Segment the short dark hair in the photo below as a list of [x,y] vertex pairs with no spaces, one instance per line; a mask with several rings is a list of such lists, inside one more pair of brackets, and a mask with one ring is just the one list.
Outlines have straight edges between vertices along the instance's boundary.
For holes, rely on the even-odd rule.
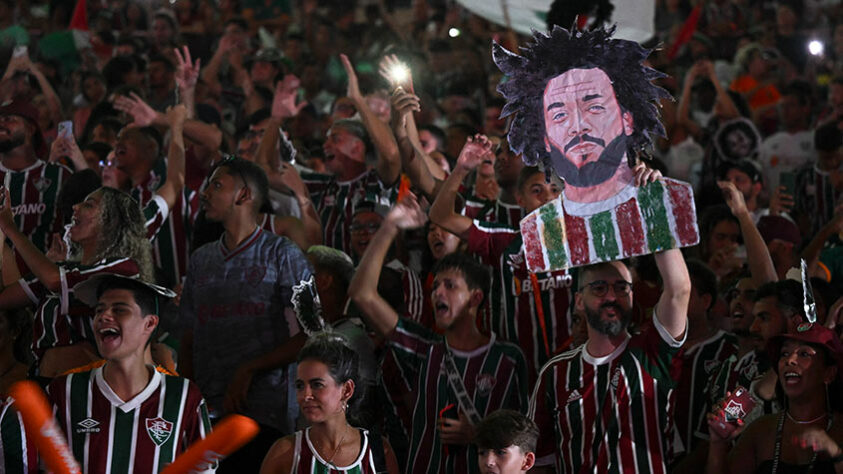
[[263,169],[253,162],[237,157],[233,157],[222,161],[217,166],[217,168],[225,168],[226,173],[232,176],[241,177],[254,195],[253,197],[255,205],[254,208],[255,212],[259,212],[268,196],[269,188],[268,179]]
[[526,164],[531,165],[544,163],[546,168],[551,168],[550,156],[545,147],[546,130],[542,104],[547,82],[571,69],[600,69],[608,76],[622,111],[631,113],[635,127],[631,137],[631,147],[642,147],[652,143],[652,135],[665,136],[665,131],[660,119],[656,102],[663,98],[670,98],[670,93],[651,82],[666,75],[642,64],[651,51],[632,41],[612,38],[616,27],[605,28],[601,27],[586,31],[567,30],[556,25],[549,34],[533,31],[533,42],[520,48],[521,55],[514,54],[496,43],[493,44],[493,58],[498,67],[509,79],[496,89],[508,100],[501,117],[515,115],[508,134],[509,145],[515,153],[521,153]]
[[158,295],[152,290],[142,283],[125,278],[115,277],[107,277],[97,287],[96,296],[98,301],[105,292],[112,290],[126,290],[131,292],[134,300],[141,310],[141,317],[144,318],[149,315],[155,315],[159,317],[159,322],[147,341],[146,345],[150,344],[155,340],[160,326],[161,306]]
[[795,80],[788,83],[782,90],[782,96],[795,96],[801,106],[806,106],[811,104],[812,91],[811,90],[811,85],[807,82],[803,80]]
[[171,72],[175,71],[175,66],[171,60],[167,56],[157,53],[150,56],[148,61],[150,64],[156,62],[163,63],[167,71]]
[[448,270],[456,270],[461,272],[466,284],[469,289],[477,289],[482,290],[484,302],[490,289],[491,281],[491,276],[489,267],[479,262],[473,257],[465,253],[459,252],[455,252],[445,256],[434,265],[432,272],[435,275]]
[[717,278],[715,274],[707,264],[697,259],[686,259],[686,265],[688,270],[692,285],[696,290],[698,295],[707,295],[711,296],[711,300],[706,310],[707,312],[716,303],[718,295],[717,286]]
[[834,152],[843,146],[843,131],[840,130],[837,122],[830,122],[817,128],[814,133],[814,143],[816,151],[830,152]]
[[726,204],[717,204],[719,205],[710,206],[706,208],[699,218],[699,225],[702,245],[706,252],[709,252],[707,240],[710,236],[715,226],[722,221],[729,221],[734,223],[739,226],[739,222]]
[[429,132],[438,142],[437,150],[442,151],[444,148],[446,141],[446,136],[444,131],[440,128],[434,125],[422,125],[418,127],[419,132],[420,131],[424,130]]
[[764,284],[756,290],[754,301],[757,302],[764,298],[771,297],[776,297],[776,305],[779,309],[789,311],[804,316],[802,283],[789,279],[774,282],[768,282]]
[[527,181],[531,178],[536,174],[545,174],[539,167],[535,166],[526,166],[521,169],[517,181],[517,187],[516,189],[520,192]]
[[489,414],[477,425],[474,444],[481,449],[504,449],[515,444],[521,449],[522,453],[535,452],[539,435],[539,431],[535,422],[518,411],[502,409]]

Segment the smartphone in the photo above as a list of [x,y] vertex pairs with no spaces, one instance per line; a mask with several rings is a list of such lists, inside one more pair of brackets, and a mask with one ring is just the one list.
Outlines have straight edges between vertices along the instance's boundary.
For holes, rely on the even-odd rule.
[[69,138],[72,139],[73,137],[73,122],[69,120],[65,121],[59,122],[58,127],[58,131],[57,133],[59,137]]
[[27,56],[28,54],[28,47],[25,45],[18,45],[14,47],[12,56],[16,58],[19,57]]
[[723,418],[716,421],[712,427],[715,432],[724,439],[728,439],[737,427],[738,420],[743,420],[754,408],[756,403],[752,398],[748,390],[739,386],[734,391],[726,401]]
[[795,173],[791,172],[781,172],[779,180],[779,186],[785,188],[784,193],[790,195],[792,198],[794,195],[796,186],[795,179]]

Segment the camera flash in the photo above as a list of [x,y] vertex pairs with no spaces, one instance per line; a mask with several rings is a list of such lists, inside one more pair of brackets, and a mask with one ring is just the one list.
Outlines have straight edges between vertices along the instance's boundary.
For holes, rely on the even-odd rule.
[[824,46],[822,42],[817,40],[813,40],[809,42],[808,47],[809,52],[813,55],[818,56],[822,55],[824,50]]
[[451,38],[455,38],[459,36],[461,33],[459,29],[454,27],[453,27],[448,30],[448,33]]
[[395,64],[390,70],[390,75],[392,79],[395,83],[402,83],[406,81],[410,74],[409,68],[403,64]]

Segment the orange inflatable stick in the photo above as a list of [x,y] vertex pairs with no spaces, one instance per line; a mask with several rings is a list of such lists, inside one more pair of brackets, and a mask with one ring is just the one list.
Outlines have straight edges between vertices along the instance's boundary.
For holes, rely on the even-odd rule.
[[213,431],[204,439],[195,443],[163,470],[161,474],[184,474],[195,471],[203,471],[213,466],[216,461],[230,455],[254,437],[259,432],[259,427],[255,421],[247,417],[239,415],[232,415],[227,417],[214,427]]

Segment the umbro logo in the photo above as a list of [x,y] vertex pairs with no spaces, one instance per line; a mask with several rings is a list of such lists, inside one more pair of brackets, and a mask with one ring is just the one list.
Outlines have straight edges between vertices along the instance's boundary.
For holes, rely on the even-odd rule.
[[578,400],[582,399],[582,396],[578,390],[574,389],[569,395],[567,399],[566,404],[568,404]]
[[90,418],[87,418],[77,423],[76,433],[96,433],[100,432],[99,422]]

